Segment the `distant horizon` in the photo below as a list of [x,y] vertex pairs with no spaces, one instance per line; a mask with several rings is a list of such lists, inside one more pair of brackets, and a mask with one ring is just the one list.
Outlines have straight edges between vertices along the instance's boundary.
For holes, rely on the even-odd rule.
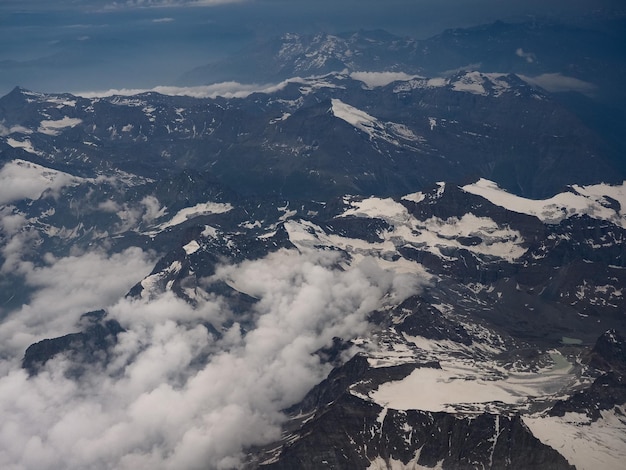
[[77,6],[75,2],[43,2],[36,0],[15,1],[10,0],[0,5],[0,16],[8,19],[0,32],[0,96],[7,94],[16,86],[43,92],[93,92],[111,89],[132,88],[146,89],[171,85],[184,73],[232,54],[251,45],[286,32],[304,33],[319,32],[337,33],[350,31],[382,29],[396,35],[425,39],[440,33],[447,29],[468,27],[491,23],[497,20],[518,21],[535,16],[545,16],[569,21],[585,15],[603,15],[602,11],[614,11],[621,15],[620,5],[614,1],[592,2],[587,0],[542,2],[527,2],[523,5],[505,5],[494,0],[479,0],[471,2],[425,0],[411,3],[395,0],[383,3],[374,1],[321,2],[315,4],[303,1],[289,2],[274,0],[204,2],[204,6],[186,0],[118,2],[87,0]]

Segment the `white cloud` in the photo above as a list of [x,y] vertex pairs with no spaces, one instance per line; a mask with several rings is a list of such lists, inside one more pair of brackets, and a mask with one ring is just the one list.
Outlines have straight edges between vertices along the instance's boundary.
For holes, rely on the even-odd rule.
[[164,86],[159,86],[148,89],[112,89],[100,91],[74,92],[74,95],[90,98],[116,96],[130,96],[142,93],[153,92],[173,96],[189,96],[199,98],[215,98],[219,96],[227,98],[244,98],[253,93],[272,93],[282,89],[292,82],[301,83],[303,80],[299,78],[295,78],[275,84],[244,84],[232,81],[203,86],[186,87]]
[[29,231],[12,237],[2,250],[6,260],[2,268],[6,272],[23,276],[25,285],[35,291],[31,301],[4,318],[0,328],[0,356],[22,354],[27,346],[48,337],[60,336],[76,330],[76,323],[82,313],[101,308],[114,302],[127,292],[137,281],[137,279],[149,273],[153,264],[152,256],[138,248],[130,248],[121,253],[108,257],[104,253],[94,252],[57,259],[51,255],[46,255],[42,266],[35,266],[32,262],[24,260],[23,256],[32,242],[36,240],[35,236]]
[[79,179],[66,173],[51,169],[29,162],[21,160],[14,160],[5,164],[0,170],[0,205],[26,198],[31,199],[38,199],[44,191],[48,190],[52,191],[52,194],[57,194],[60,189],[66,186],[72,185],[77,183]]
[[525,51],[521,48],[517,48],[515,54],[519,57],[523,58],[529,63],[534,63],[536,59],[536,57],[534,53]]
[[569,92],[571,91],[586,94],[591,94],[598,88],[592,83],[581,80],[574,77],[565,76],[560,73],[547,73],[534,77],[519,75],[523,80],[530,84],[538,86],[550,92]]
[[[146,468],[163,469],[238,468],[246,446],[268,443],[278,438],[284,417],[280,410],[296,401],[329,372],[313,353],[332,342],[334,336],[348,338],[367,332],[367,314],[379,307],[398,282],[398,276],[365,262],[344,270],[337,268],[340,255],[330,252],[302,252],[282,250],[259,260],[219,268],[216,274],[205,282],[225,281],[259,300],[246,315],[230,312],[218,296],[194,309],[168,292],[152,301],[121,299],[107,310],[129,330],[121,334],[106,373],[87,375],[79,384],[66,379],[62,373],[67,365],[61,357],[48,362],[44,371],[30,380],[23,371],[10,370],[0,378],[0,468],[12,469],[127,469]],[[51,287],[50,275],[70,274],[65,287],[57,285],[66,296],[70,285],[81,285],[77,275],[89,264],[59,260],[35,277]],[[208,322],[224,331],[220,339],[208,334],[200,322]],[[0,338],[7,338],[15,331],[1,324]],[[52,293],[43,291],[36,296],[40,303]],[[238,320],[245,321],[249,331],[243,333]]]
[[39,244],[41,240],[39,233],[35,230],[30,230],[26,228],[28,221],[25,216],[12,206],[0,208],[0,214],[2,217],[0,224],[0,238],[4,243],[0,247],[0,251],[4,260],[0,268],[0,275],[13,274],[19,275],[27,267],[33,266],[31,262],[26,260],[29,254],[35,252],[35,245]]
[[352,79],[358,80],[364,83],[369,87],[376,87],[385,86],[396,81],[405,81],[419,77],[415,75],[410,75],[403,72],[352,72],[350,75]]
[[98,204],[98,209],[102,211],[112,213],[116,213],[122,210],[122,206],[118,203],[112,200],[107,200]]
[[234,3],[241,3],[252,0],[124,0],[109,2],[105,7],[107,9],[132,8],[165,7],[187,7],[185,6],[195,7],[199,6],[204,7],[208,7]]
[[27,221],[26,217],[22,213],[17,212],[13,206],[0,207],[0,233],[8,237],[11,237],[19,233],[20,229],[26,225]]
[[160,203],[156,197],[150,195],[145,197],[141,201],[141,205],[146,209],[142,216],[142,222],[149,223],[160,217],[164,216],[166,213],[166,207],[161,207]]
[[142,224],[149,225],[157,219],[167,214],[167,208],[162,206],[156,197],[149,195],[142,199],[139,203],[125,203],[121,205],[112,201],[108,201],[100,205],[100,209],[109,210],[115,208],[115,212],[121,222],[114,227],[114,233],[121,233],[129,230],[133,230]]
[[16,133],[25,134],[31,134],[34,132],[30,129],[20,125],[16,125],[9,127],[5,126],[3,122],[0,122],[0,137],[5,137],[12,134]]

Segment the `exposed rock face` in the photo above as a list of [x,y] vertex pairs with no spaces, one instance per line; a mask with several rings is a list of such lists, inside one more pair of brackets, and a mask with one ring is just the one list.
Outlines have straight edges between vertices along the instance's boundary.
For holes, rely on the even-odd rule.
[[626,339],[617,331],[612,329],[607,331],[598,338],[595,345],[590,354],[589,360],[589,365],[599,370],[609,372],[614,371],[622,374],[626,373]]
[[448,340],[470,346],[473,343],[463,326],[448,320],[443,316],[439,310],[415,297],[411,297],[398,306],[398,310],[408,312],[412,312],[397,326],[397,330],[412,336],[420,336],[434,340]]
[[101,310],[84,314],[80,319],[85,328],[80,332],[71,334],[56,338],[43,340],[28,347],[23,358],[22,367],[28,371],[30,375],[34,375],[50,360],[58,355],[65,354],[74,365],[68,369],[67,374],[76,378],[83,374],[85,370],[98,364],[106,364],[109,356],[108,350],[117,343],[117,335],[125,331],[115,319],[105,319],[106,313]]
[[[514,75],[463,72],[432,85],[427,79],[417,79],[366,89],[360,81],[338,72],[323,78],[295,81],[270,94],[256,94],[236,100],[208,99],[144,94],[137,98],[114,97],[91,99],[61,95],[35,95],[18,88],[0,100],[0,107],[7,126],[22,126],[28,130],[43,119],[42,112],[55,122],[71,122],[62,132],[34,132],[26,139],[19,137],[2,154],[6,157],[26,156],[41,164],[52,157],[58,167],[87,177],[117,169],[147,178],[164,179],[178,171],[203,172],[205,187],[187,183],[181,175],[177,184],[185,187],[191,200],[202,192],[216,194],[220,188],[254,196],[280,195],[292,199],[320,200],[350,194],[400,195],[430,187],[436,180],[463,184],[482,177],[498,182],[503,188],[530,197],[545,197],[562,190],[567,184],[620,180],[622,174],[606,149],[606,143],[565,107],[545,93],[526,84]],[[51,101],[66,99],[77,104],[59,109]],[[174,202],[166,184],[158,185],[163,198]]]
[[600,376],[596,378],[590,386],[565,400],[559,401],[550,411],[551,416],[562,416],[568,412],[584,413],[594,421],[599,419],[602,411],[626,404],[626,340],[615,330],[609,330],[599,337],[594,347],[587,358],[589,366],[601,372]]
[[486,468],[493,469],[570,469],[574,468],[555,450],[539,442],[530,432],[517,416],[508,417],[485,414],[470,418],[461,418],[451,414],[417,411],[383,410],[380,406],[363,400],[353,395],[344,394],[303,426],[291,444],[285,444],[273,462],[259,465],[264,469],[318,469],[322,468],[359,469],[411,468],[415,464],[430,467],[440,466],[452,469]]

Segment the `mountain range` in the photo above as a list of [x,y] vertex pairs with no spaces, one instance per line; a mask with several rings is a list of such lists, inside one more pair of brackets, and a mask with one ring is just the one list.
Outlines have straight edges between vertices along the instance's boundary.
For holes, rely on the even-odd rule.
[[[39,418],[52,424],[27,428],[50,464],[71,468],[224,468],[313,469],[620,468],[626,453],[626,342],[621,332],[626,331],[626,186],[619,120],[607,126],[623,99],[616,86],[625,64],[614,35],[549,23],[496,24],[448,32],[424,42],[398,37],[382,31],[283,36],[233,58],[190,71],[170,93],[77,95],[41,93],[17,87],[0,100],[0,317],[5,327],[2,357],[22,375],[15,395],[40,393],[51,406],[7,408],[8,422],[18,430]],[[72,429],[95,429],[77,438],[90,453],[56,440],[55,428],[68,419]],[[48,294],[58,305],[42,302],[41,288],[59,285],[81,304]],[[252,75],[259,86],[228,84],[215,97],[211,80],[241,80]],[[75,280],[100,265],[104,274],[86,283]],[[114,277],[124,277],[125,284],[108,289]],[[0,453],[4,465],[22,459]]]

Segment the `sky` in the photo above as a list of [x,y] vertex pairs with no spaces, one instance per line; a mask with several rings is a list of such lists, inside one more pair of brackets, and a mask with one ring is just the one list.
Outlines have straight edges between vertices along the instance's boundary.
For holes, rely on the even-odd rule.
[[186,71],[211,62],[271,36],[286,32],[336,32],[382,28],[396,34],[422,39],[436,34],[447,28],[462,27],[491,22],[500,19],[519,19],[529,15],[574,18],[613,9],[623,8],[618,0],[565,0],[512,2],[500,0],[347,0],[339,2],[328,0],[85,0],[3,0],[0,4],[0,96],[17,85],[38,91],[51,92],[93,91],[111,88],[149,88],[160,85],[171,85]]

